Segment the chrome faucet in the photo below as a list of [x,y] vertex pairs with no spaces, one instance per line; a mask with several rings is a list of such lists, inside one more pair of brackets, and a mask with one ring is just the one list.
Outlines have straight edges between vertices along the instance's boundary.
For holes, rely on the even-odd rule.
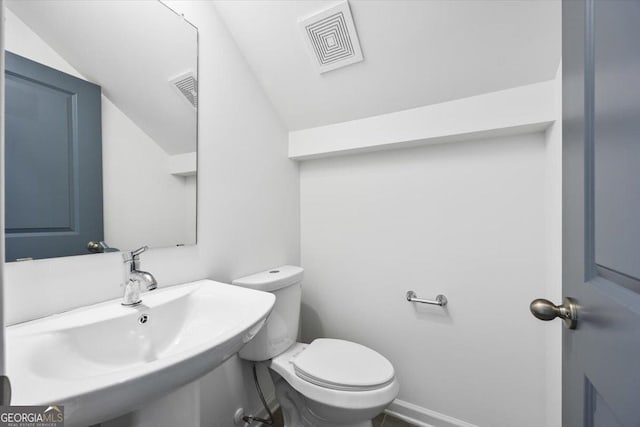
[[140,264],[140,254],[148,249],[147,245],[133,251],[123,253],[124,267],[124,283],[123,281],[124,291],[122,305],[127,306],[134,306],[142,302],[140,297],[141,289],[141,284],[144,285],[146,290],[150,291],[157,288],[157,281],[151,273],[145,271],[139,270]]

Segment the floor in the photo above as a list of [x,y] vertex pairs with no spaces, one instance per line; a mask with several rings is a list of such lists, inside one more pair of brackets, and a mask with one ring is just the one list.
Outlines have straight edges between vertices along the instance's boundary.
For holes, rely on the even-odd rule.
[[414,427],[414,425],[385,413],[379,415],[373,419],[373,427]]
[[[414,427],[413,425],[387,414],[383,413],[373,419],[373,427]],[[282,415],[279,408],[274,414],[274,422],[272,427],[284,427]]]

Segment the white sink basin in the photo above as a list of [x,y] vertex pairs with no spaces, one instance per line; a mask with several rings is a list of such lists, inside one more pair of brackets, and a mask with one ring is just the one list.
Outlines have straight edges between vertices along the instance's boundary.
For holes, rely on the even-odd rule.
[[[125,307],[115,300],[13,326],[7,328],[7,368],[13,387],[12,405],[30,405],[61,404],[65,406],[65,426],[84,426],[98,423],[131,411],[141,404],[161,396],[206,374],[235,353],[260,330],[275,301],[275,295],[207,280],[160,289],[143,294],[143,303],[134,307]],[[146,314],[146,323],[140,318]]]

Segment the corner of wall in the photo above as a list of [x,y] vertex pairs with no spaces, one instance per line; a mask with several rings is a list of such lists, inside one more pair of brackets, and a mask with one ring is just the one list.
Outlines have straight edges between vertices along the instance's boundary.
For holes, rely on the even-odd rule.
[[289,130],[288,126],[264,88],[257,74],[251,65],[228,27],[224,18],[214,3],[213,6],[218,19],[227,35],[232,42],[235,48],[241,57],[243,62],[255,81],[262,95],[269,103],[273,112],[283,129]]
[[[544,298],[559,302],[562,298],[562,125],[562,65],[560,61],[554,81],[554,102],[556,119],[554,124],[545,132],[546,146],[545,196],[546,246],[546,294]],[[540,326],[547,328],[547,346],[546,380],[547,384],[546,397],[547,427],[560,427],[562,415],[562,365],[561,345],[562,330],[561,321],[553,324]]]

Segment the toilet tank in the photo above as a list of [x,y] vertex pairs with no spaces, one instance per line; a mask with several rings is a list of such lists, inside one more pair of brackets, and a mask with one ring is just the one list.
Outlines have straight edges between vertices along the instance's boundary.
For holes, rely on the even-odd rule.
[[282,353],[297,341],[301,298],[301,284],[304,270],[300,267],[287,265],[275,268],[234,280],[231,284],[235,285],[273,293],[277,300],[265,324],[258,334],[240,350],[239,355],[242,359],[254,361],[262,361],[270,359]]

